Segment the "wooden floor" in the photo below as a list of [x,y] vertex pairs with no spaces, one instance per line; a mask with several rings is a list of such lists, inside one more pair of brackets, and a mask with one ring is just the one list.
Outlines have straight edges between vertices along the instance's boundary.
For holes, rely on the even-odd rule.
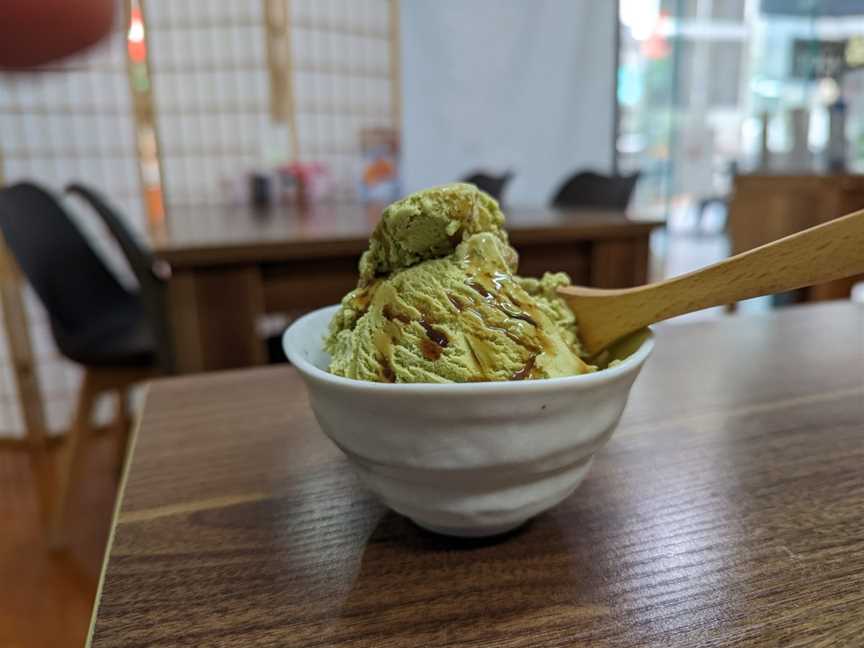
[[70,507],[70,549],[60,553],[48,551],[27,452],[0,448],[0,648],[81,648],[85,641],[109,528],[117,482],[117,473],[114,438],[107,434],[89,441],[86,476]]

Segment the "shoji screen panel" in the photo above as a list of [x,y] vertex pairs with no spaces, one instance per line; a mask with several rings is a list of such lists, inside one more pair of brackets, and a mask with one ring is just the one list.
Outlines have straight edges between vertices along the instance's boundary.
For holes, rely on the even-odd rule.
[[259,163],[261,150],[267,143],[269,119],[267,75],[262,24],[262,3],[253,1],[183,0],[148,0],[145,5],[150,49],[150,60],[156,116],[160,135],[164,185],[170,220],[170,205],[194,203],[217,203],[225,200],[224,181],[241,176]]
[[169,221],[171,205],[225,202],[228,183],[269,164],[274,139],[285,139],[287,157],[326,163],[334,178],[337,197],[354,197],[360,159],[359,132],[370,127],[394,127],[391,1],[385,0],[287,0],[292,55],[286,65],[293,88],[297,151],[290,151],[290,138],[282,138],[282,126],[273,122],[270,107],[264,2],[235,2],[220,0],[147,0],[145,4],[151,67]]
[[291,0],[293,71],[296,120],[301,158],[325,162],[332,172],[338,193],[343,196],[354,196],[360,162],[360,134],[363,129],[381,127],[396,127],[392,101],[391,28],[391,3],[386,0]]

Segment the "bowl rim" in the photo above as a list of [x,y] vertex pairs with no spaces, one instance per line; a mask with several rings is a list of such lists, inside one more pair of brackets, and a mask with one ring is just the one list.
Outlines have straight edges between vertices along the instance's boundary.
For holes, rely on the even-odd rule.
[[[624,375],[637,372],[654,348],[655,340],[653,329],[647,326],[648,334],[639,347],[617,365],[596,372],[556,378],[546,378],[518,381],[495,381],[460,383],[383,383],[342,377],[321,369],[305,358],[297,345],[298,332],[305,320],[315,317],[322,317],[326,312],[331,317],[341,305],[335,304],[306,313],[289,325],[282,335],[283,349],[291,364],[302,374],[310,378],[339,388],[370,393],[431,394],[457,394],[461,395],[505,391],[528,393],[556,388],[593,388],[612,382]],[[324,334],[322,329],[321,340]]]

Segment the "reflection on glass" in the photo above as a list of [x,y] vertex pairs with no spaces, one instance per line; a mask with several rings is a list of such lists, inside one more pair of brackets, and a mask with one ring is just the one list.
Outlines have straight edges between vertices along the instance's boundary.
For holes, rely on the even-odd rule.
[[806,173],[864,169],[864,3],[788,2],[777,0],[622,0],[620,4],[620,51],[618,76],[619,132],[617,154],[622,173],[641,170],[642,178],[634,202],[637,209],[667,213],[672,203],[697,205],[709,197],[727,195],[736,170]]

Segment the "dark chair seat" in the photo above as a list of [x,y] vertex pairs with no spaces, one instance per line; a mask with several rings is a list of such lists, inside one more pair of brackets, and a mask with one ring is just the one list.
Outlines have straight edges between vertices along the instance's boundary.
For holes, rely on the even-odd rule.
[[552,206],[562,208],[596,208],[622,210],[627,208],[638,180],[639,176],[638,172],[628,176],[607,176],[591,171],[582,171],[573,175],[563,182],[552,199]]
[[85,366],[100,367],[135,366],[139,367],[154,366],[157,361],[156,343],[151,328],[142,320],[125,322],[119,326],[94,333],[91,337],[77,339],[66,345],[65,355],[70,359]]
[[506,188],[513,176],[513,172],[508,172],[498,176],[481,171],[476,171],[464,177],[461,181],[467,183],[475,185],[479,189],[487,193],[500,203],[503,201],[503,196]]

